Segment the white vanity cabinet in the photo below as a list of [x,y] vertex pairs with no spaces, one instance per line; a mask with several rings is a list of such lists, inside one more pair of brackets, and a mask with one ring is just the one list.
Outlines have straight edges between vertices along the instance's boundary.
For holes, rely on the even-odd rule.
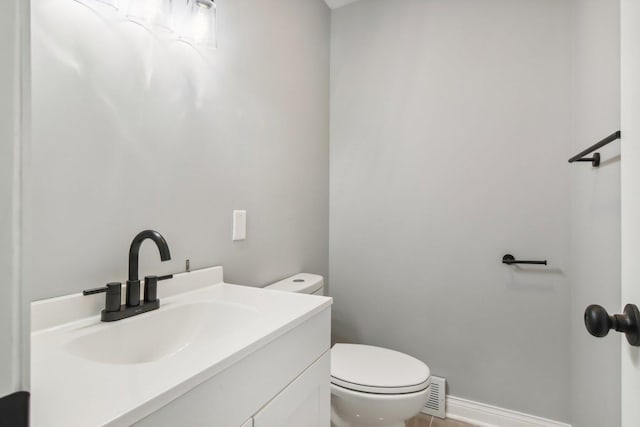
[[253,417],[253,427],[328,427],[330,422],[330,383],[329,379],[330,365],[330,355],[328,351],[325,354],[281,392]]
[[314,427],[329,427],[330,410],[330,306],[323,311],[270,342],[219,374],[204,382],[136,423],[136,427]]

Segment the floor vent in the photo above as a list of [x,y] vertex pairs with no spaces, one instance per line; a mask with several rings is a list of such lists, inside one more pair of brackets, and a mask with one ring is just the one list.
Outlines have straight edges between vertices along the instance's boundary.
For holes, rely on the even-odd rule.
[[443,419],[445,418],[445,406],[446,384],[446,380],[443,378],[431,376],[431,381],[428,400],[422,412]]

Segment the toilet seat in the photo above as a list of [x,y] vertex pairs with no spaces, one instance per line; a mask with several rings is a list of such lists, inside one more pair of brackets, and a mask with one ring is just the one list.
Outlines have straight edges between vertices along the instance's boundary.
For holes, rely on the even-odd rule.
[[337,386],[360,392],[379,394],[403,394],[416,392],[424,390],[430,385],[430,371],[427,365],[421,361],[403,353],[380,347],[356,344],[339,344],[334,345],[331,351],[331,383]]

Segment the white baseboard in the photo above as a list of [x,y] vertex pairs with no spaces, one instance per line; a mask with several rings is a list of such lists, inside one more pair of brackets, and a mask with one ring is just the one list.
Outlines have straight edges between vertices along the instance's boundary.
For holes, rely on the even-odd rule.
[[455,420],[464,422],[481,427],[570,427],[572,425],[543,418],[486,404],[476,402],[452,396],[446,396],[446,417]]

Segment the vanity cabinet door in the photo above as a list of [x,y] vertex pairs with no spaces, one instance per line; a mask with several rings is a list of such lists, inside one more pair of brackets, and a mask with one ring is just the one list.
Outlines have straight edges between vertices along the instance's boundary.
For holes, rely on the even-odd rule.
[[308,368],[253,417],[254,421],[253,427],[328,427],[330,422],[330,355],[328,351]]

